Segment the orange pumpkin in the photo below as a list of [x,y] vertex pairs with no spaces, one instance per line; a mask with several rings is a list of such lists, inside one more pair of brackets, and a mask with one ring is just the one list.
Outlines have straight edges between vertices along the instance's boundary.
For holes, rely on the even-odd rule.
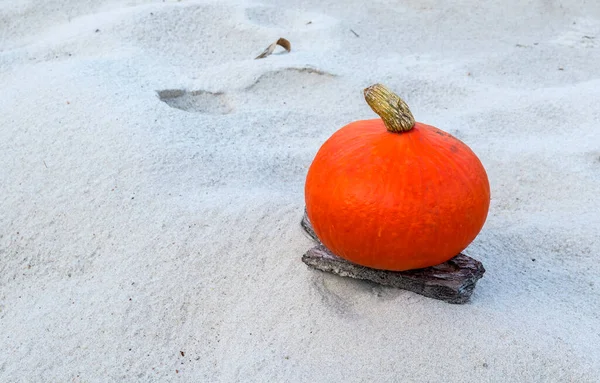
[[400,271],[437,265],[451,259],[463,250],[473,241],[484,225],[490,204],[490,190],[486,171],[478,158],[467,145],[451,135],[432,126],[416,122],[404,101],[379,83],[364,90],[366,101],[381,118],[352,122],[334,133],[320,148],[309,169],[305,186],[305,198],[307,214],[317,236],[326,247],[335,254],[353,263],[377,269]]

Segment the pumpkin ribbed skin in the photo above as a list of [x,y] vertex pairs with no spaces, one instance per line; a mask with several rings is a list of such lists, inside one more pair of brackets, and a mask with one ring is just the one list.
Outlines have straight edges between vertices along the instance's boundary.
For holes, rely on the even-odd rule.
[[335,254],[351,262],[371,268],[399,271],[432,266],[445,262],[464,250],[474,239],[482,228],[487,216],[490,200],[489,182],[484,167],[468,146],[449,134],[434,127],[417,122],[411,130],[400,133],[389,132],[381,119],[353,122],[337,131],[322,145],[308,171],[305,187],[305,198],[307,213],[316,234],[325,246]]

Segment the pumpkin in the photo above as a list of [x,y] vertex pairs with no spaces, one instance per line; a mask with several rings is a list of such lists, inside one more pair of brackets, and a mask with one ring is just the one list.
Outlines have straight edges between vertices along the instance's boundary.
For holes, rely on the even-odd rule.
[[318,238],[330,251],[352,263],[376,269],[401,271],[438,265],[456,256],[474,240],[484,225],[490,204],[490,189],[487,174],[480,160],[467,145],[448,133],[424,123],[416,122],[406,103],[383,85],[376,84],[364,90],[365,101],[381,118],[353,122],[338,130],[321,146],[308,170],[305,186],[306,213]]

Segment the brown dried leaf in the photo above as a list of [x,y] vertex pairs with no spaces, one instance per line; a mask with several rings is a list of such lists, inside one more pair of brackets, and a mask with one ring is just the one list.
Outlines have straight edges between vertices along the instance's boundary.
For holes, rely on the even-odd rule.
[[284,48],[287,52],[291,52],[291,44],[287,39],[283,38],[279,38],[278,40],[270,45],[258,56],[254,59],[261,59],[266,57],[272,54],[277,46],[278,45]]

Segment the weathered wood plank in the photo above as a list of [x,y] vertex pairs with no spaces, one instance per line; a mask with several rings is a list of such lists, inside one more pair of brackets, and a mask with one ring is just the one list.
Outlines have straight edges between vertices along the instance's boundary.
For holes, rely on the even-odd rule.
[[461,253],[445,263],[431,267],[399,272],[373,269],[351,263],[335,255],[322,245],[314,232],[310,222],[305,212],[301,223],[302,228],[319,244],[303,255],[302,259],[305,264],[319,270],[332,273],[340,276],[371,281],[383,285],[408,290],[432,298],[458,304],[466,303],[470,298],[477,282],[485,272],[482,263]]

